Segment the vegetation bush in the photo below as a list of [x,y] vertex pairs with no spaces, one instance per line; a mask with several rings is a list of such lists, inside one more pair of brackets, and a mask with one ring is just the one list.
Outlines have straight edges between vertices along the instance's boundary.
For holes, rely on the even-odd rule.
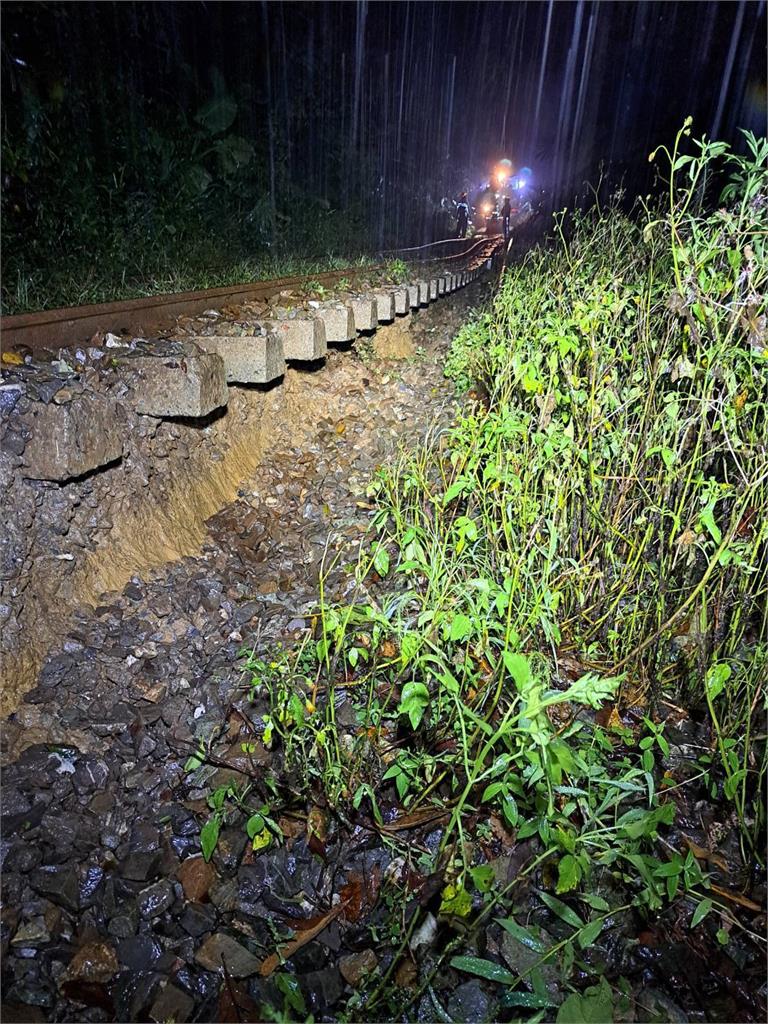
[[[697,853],[672,828],[677,810],[703,794],[735,823],[746,864],[763,864],[768,563],[767,357],[765,315],[768,143],[748,136],[750,156],[735,157],[722,144],[700,141],[691,156],[679,152],[687,124],[669,153],[669,200],[665,213],[643,203],[634,218],[609,207],[558,219],[559,247],[535,251],[506,273],[490,310],[474,318],[455,339],[447,369],[461,391],[482,380],[488,399],[468,406],[454,428],[380,470],[369,491],[375,506],[373,529],[355,569],[356,589],[342,606],[321,598],[316,630],[299,651],[248,659],[252,696],[280,768],[269,778],[275,800],[257,811],[260,847],[280,838],[272,807],[307,802],[328,807],[351,828],[362,814],[420,877],[440,879],[439,917],[454,929],[406,992],[391,982],[398,964],[427,918],[417,902],[405,918],[406,892],[391,913],[388,967],[353,998],[346,1010],[400,1020],[447,968],[497,983],[506,1015],[526,1011],[561,1022],[616,1018],[628,988],[620,977],[609,987],[585,952],[628,911],[648,922],[677,900],[691,928],[709,928],[709,941],[726,946],[737,932],[758,943],[726,891],[711,882]],[[671,753],[668,714],[683,704],[712,740],[681,764]],[[514,879],[501,886],[485,853],[500,835],[530,843],[531,855]],[[525,969],[511,973],[491,954],[479,955],[475,936],[496,926],[532,954]],[[409,826],[445,816],[437,849],[416,849],[387,825],[396,810]],[[707,211],[705,182],[723,159],[730,176],[720,209]],[[342,690],[355,704],[356,726],[338,728],[336,695]],[[566,997],[576,963],[600,984]]]

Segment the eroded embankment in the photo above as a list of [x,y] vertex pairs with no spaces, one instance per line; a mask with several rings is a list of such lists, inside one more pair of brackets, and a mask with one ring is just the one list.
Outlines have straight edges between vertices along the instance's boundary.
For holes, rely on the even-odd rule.
[[[49,373],[37,374],[25,389],[15,385],[1,393],[4,407],[0,476],[6,497],[1,551],[3,651],[0,711],[7,715],[33,686],[50,646],[66,635],[74,609],[98,604],[107,592],[118,591],[136,575],[144,575],[171,561],[198,553],[206,534],[206,521],[237,497],[238,490],[273,447],[289,442],[298,450],[315,434],[317,421],[329,410],[324,378],[333,368],[320,362],[305,370],[292,366],[273,384],[230,387],[227,405],[202,418],[161,418],[138,413],[129,401],[115,401],[110,425],[105,431],[98,384],[87,368],[79,381]],[[404,315],[359,342],[384,357],[404,358],[415,352],[411,324],[421,319],[421,330],[433,314],[428,310]],[[60,424],[62,411],[72,410],[65,432],[59,428],[41,445],[36,417],[56,412]],[[63,461],[72,466],[68,480],[44,479],[50,463]],[[97,468],[78,474],[77,467],[90,461],[77,458],[85,447],[99,450]]]
[[[243,829],[223,827],[214,862],[203,862],[195,809],[204,809],[211,768],[189,780],[183,768],[191,752],[218,733],[238,694],[244,643],[273,651],[304,633],[317,603],[320,566],[332,567],[326,594],[341,594],[355,578],[347,572],[375,512],[365,493],[376,467],[390,459],[400,442],[417,443],[429,428],[451,424],[456,408],[442,370],[447,345],[467,310],[459,297],[378,334],[356,350],[330,352],[324,367],[288,374],[283,387],[264,394],[247,391],[226,416],[201,429],[199,452],[180,453],[190,436],[182,428],[141,494],[127,496],[125,482],[119,487],[125,505],[149,509],[148,496],[183,462],[190,491],[160,540],[146,539],[141,557],[161,557],[176,540],[176,525],[202,521],[207,495],[237,494],[197,532],[201,552],[176,560],[104,596],[96,608],[79,607],[66,620],[66,631],[49,647],[39,678],[3,728],[3,881],[5,908],[0,926],[3,961],[3,1019],[108,1020],[231,1020],[226,1002],[230,989],[218,970],[222,949],[234,978],[255,961],[235,937],[273,947],[268,919],[290,908],[297,884],[307,887],[317,875],[316,863],[288,844],[278,851],[278,862],[256,861]],[[82,493],[115,505],[114,550],[153,516],[146,510],[132,520],[117,508],[117,481],[134,479],[125,464],[77,483]],[[343,984],[338,969],[321,946],[303,981],[308,1006],[320,1013]],[[242,435],[263,441],[261,453],[242,456],[258,463],[239,486],[221,476],[224,467],[243,473],[249,464],[228,453],[227,418],[238,409],[253,422]],[[351,873],[387,863],[381,852],[353,839],[348,857]],[[241,779],[243,751],[232,718],[233,769],[221,768],[215,784]],[[270,983],[255,975],[248,984],[256,997],[277,1005]],[[109,568],[95,561],[89,584],[95,589],[106,578],[101,571],[123,574],[115,555]],[[401,361],[376,356],[409,345],[414,357]],[[267,865],[275,877],[257,882],[254,875]],[[237,1000],[253,1000],[239,979]],[[267,756],[259,744],[247,757]],[[241,1019],[265,1019],[247,1010]]]

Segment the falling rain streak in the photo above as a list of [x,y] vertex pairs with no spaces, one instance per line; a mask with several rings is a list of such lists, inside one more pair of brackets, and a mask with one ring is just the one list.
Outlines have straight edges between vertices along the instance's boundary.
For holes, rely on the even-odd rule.
[[[622,180],[635,191],[649,185],[648,151],[668,140],[689,113],[695,128],[739,145],[739,126],[761,132],[765,126],[765,2],[657,3],[542,2],[538,3],[345,3],[272,3],[251,4],[5,5],[5,43],[2,56],[7,120],[6,189],[25,191],[27,207],[44,210],[51,199],[31,181],[23,188],[12,154],[27,146],[33,168],[51,118],[68,118],[73,153],[59,155],[66,173],[89,161],[124,170],[125,184],[142,196],[153,194],[157,132],[169,139],[161,158],[170,166],[201,104],[232,102],[236,116],[229,131],[241,141],[242,165],[235,202],[256,246],[327,250],[333,242],[298,240],[303,211],[328,211],[352,224],[361,248],[424,242],[453,229],[453,202],[460,191],[480,185],[501,157],[532,169],[535,186],[552,206],[571,201],[587,181],[602,175],[606,187]],[[221,134],[206,153],[223,151]]]

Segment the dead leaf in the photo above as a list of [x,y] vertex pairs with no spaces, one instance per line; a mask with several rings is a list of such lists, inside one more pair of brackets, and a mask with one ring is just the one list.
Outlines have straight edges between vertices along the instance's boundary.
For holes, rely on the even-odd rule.
[[346,908],[343,916],[348,920],[354,922],[358,920],[361,913],[363,902],[363,890],[362,881],[359,875],[353,875],[348,882],[341,890],[341,895]]
[[257,1007],[245,988],[236,984],[230,979],[226,980],[220,992],[216,1020],[219,1024],[241,1024],[241,1022],[257,1020]]
[[259,974],[263,977],[268,978],[282,962],[289,958],[296,952],[311,941],[318,935],[334,920],[340,915],[345,908],[345,904],[341,902],[326,914],[322,916],[316,924],[306,930],[301,931],[294,940],[287,943],[279,950],[265,959],[259,969]]
[[448,816],[449,812],[448,810],[436,808],[426,808],[419,811],[415,811],[401,816],[393,821],[385,824],[378,824],[377,827],[381,832],[398,832],[407,830],[418,827],[427,823],[432,823],[442,819]]
[[740,894],[711,883],[710,888],[712,892],[755,912],[761,912],[765,909],[758,904]]
[[689,849],[697,859],[705,861],[717,867],[722,871],[727,873],[729,869],[727,862],[722,856],[698,845],[696,842],[686,835],[682,833],[682,837]]

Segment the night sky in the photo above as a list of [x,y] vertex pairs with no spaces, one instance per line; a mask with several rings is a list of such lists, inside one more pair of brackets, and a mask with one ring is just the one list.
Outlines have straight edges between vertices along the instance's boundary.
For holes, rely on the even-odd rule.
[[238,110],[231,131],[254,147],[253,175],[257,166],[274,205],[296,204],[296,188],[329,203],[347,205],[356,198],[384,236],[406,232],[415,206],[425,208],[487,177],[491,163],[503,157],[532,168],[536,182],[560,200],[603,171],[639,191],[649,184],[648,151],[671,140],[687,114],[694,115],[694,130],[738,143],[738,126],[765,132],[765,2],[655,3],[433,3],[360,3],[8,3],[4,5],[3,45],[4,127],[13,137],[45,110],[49,119],[66,106],[72,131],[101,159],[135,168],[126,180],[141,178],[141,164],[153,162],[151,131],[179,132],[210,97],[233,96]]

